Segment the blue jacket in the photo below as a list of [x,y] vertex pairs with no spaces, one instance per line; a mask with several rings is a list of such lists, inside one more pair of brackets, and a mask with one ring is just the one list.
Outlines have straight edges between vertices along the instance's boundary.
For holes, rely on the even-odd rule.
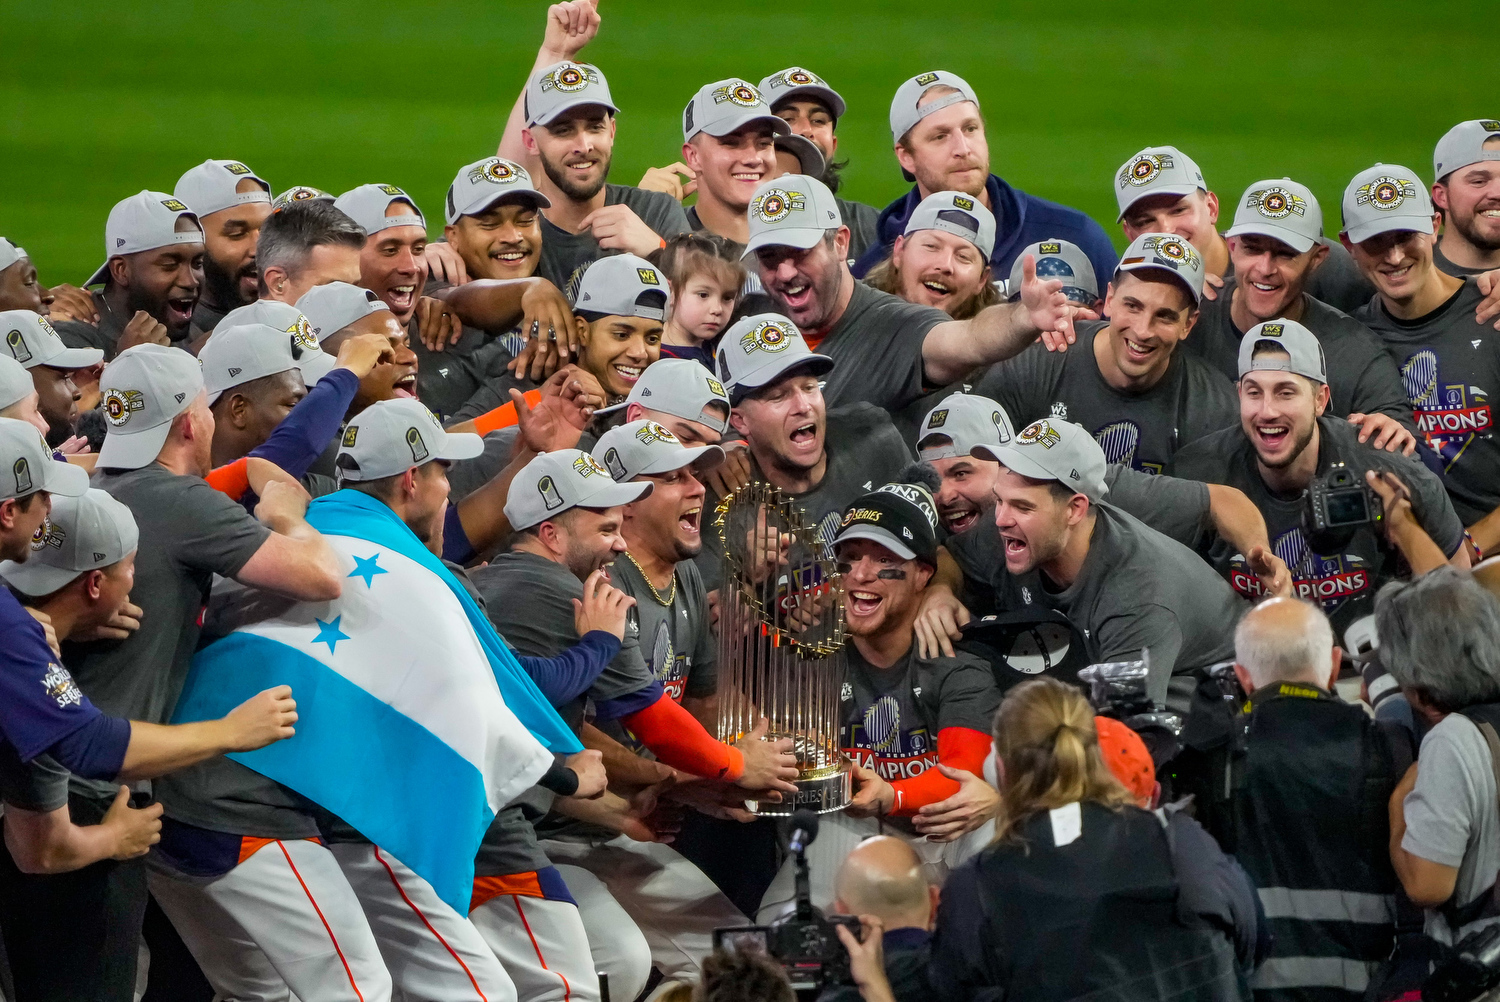
[[[1065,240],[1079,246],[1089,258],[1101,287],[1110,279],[1119,260],[1113,246],[1101,225],[1081,211],[1028,194],[1012,187],[996,175],[990,174],[986,188],[997,220],[997,239],[991,258],[992,279],[1003,281],[1009,277],[1014,262],[1024,248],[1033,243],[1049,239]],[[915,184],[908,194],[890,204],[881,213],[877,222],[878,243],[872,244],[851,269],[860,278],[890,254],[895,238],[903,233],[910,216],[922,200]]]

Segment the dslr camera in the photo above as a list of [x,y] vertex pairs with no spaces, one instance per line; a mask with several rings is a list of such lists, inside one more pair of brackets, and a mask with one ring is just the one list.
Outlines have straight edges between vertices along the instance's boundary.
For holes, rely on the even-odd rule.
[[1315,476],[1304,494],[1303,530],[1310,543],[1315,539],[1342,538],[1345,542],[1357,529],[1368,526],[1377,529],[1383,521],[1384,515],[1381,499],[1366,483],[1363,474],[1342,463],[1335,463],[1322,476]]

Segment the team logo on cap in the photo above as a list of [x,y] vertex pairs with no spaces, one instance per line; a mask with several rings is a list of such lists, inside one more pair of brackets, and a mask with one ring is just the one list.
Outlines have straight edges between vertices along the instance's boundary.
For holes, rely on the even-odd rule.
[[69,672],[58,663],[53,662],[48,664],[48,670],[40,681],[48,695],[52,697],[60,708],[65,708],[71,705],[81,705],[82,694]]
[[315,331],[308,318],[304,315],[300,315],[294,323],[285,330],[292,336],[293,345],[303,350],[316,350],[319,346]]
[[1038,245],[1038,252],[1041,254],[1060,254],[1062,249],[1059,242],[1044,242]]
[[676,445],[680,443],[673,433],[658,423],[648,421],[635,431],[635,437],[644,444],[650,445],[654,442]]
[[1199,259],[1197,252],[1189,243],[1174,235],[1148,237],[1143,243],[1143,248],[1154,252],[1168,264],[1174,268],[1189,267],[1196,267]]
[[582,477],[587,478],[597,474],[610,475],[591,455],[585,453],[573,461],[573,467]]
[[103,408],[107,421],[115,427],[123,426],[129,419],[132,413],[144,410],[145,404],[144,396],[141,391],[112,388],[104,393]]
[[938,74],[935,72],[926,72],[915,77],[914,82],[919,85],[926,85],[934,83],[938,80]]
[[563,506],[565,502],[558,492],[551,476],[544,476],[537,482],[537,490],[543,500],[544,506],[548,511],[555,510]]
[[1248,192],[1246,205],[1255,209],[1263,216],[1273,219],[1282,219],[1293,214],[1300,216],[1305,215],[1306,207],[1305,199],[1286,189],[1280,186]]
[[796,336],[794,329],[789,329],[791,324],[781,321],[767,321],[741,336],[740,345],[747,354],[762,350],[769,352],[778,352],[786,348]]
[[1262,325],[1261,335],[1271,337],[1282,337],[1284,333],[1284,325],[1279,323],[1267,323]]
[[1006,421],[1001,411],[996,410],[992,412],[992,420],[999,436],[999,440],[1002,444],[1009,441],[1011,437],[1009,433],[1006,429]]
[[31,549],[35,552],[49,546],[55,549],[60,549],[66,537],[66,531],[51,522],[50,518],[46,518],[33,535],[31,542]]
[[1486,132],[1500,132],[1500,121],[1494,120],[1481,120],[1479,124],[1482,130]]
[[16,492],[18,496],[30,493],[34,488],[28,460],[24,457],[17,459],[13,465],[13,474],[16,485]]
[[612,447],[606,451],[604,458],[604,464],[611,477],[618,481],[624,480],[627,472],[616,448]]
[[32,358],[32,354],[24,339],[22,332],[18,329],[12,329],[6,336],[6,343],[16,361],[24,363]]
[[721,104],[728,101],[742,107],[754,107],[763,102],[761,96],[755,88],[744,82],[739,82],[714,89],[711,96],[715,105]]
[[801,211],[805,209],[805,194],[798,192],[790,192],[781,188],[772,188],[753,199],[749,210],[765,223],[776,223],[787,217],[793,211]]
[[779,80],[786,85],[800,86],[814,84],[822,82],[816,76],[801,68],[794,68],[782,74]]
[[975,204],[973,199],[963,196],[955,196],[953,200],[953,205],[957,208],[965,210],[973,210]]
[[598,73],[591,67],[580,64],[568,63],[549,73],[540,80],[540,88],[543,93],[553,89],[571,93],[585,88],[588,84],[601,82]]
[[487,181],[499,184],[512,184],[527,174],[524,169],[498,158],[492,158],[470,169],[467,175],[473,185]]
[[638,268],[637,273],[640,280],[645,284],[660,285],[660,281],[657,273],[654,269],[644,268]]
[[1417,198],[1417,191],[1412,180],[1387,176],[1381,176],[1362,186],[1357,191],[1356,206],[1369,205],[1375,209],[1385,211],[1397,208],[1408,198]]
[[1122,169],[1118,179],[1121,187],[1128,185],[1139,187],[1149,184],[1158,177],[1161,171],[1174,167],[1174,158],[1169,154],[1152,154],[1144,153],[1139,155]]
[[184,203],[174,198],[162,200],[161,204],[170,210],[176,212],[190,211]]
[[272,205],[279,210],[292,203],[321,197],[324,193],[317,189],[307,186],[297,186],[283,192],[274,199]]
[[1062,442],[1062,437],[1060,432],[1053,428],[1048,420],[1044,419],[1030,425],[1016,436],[1017,445],[1029,445],[1038,444],[1047,449],[1051,449]]
[[706,377],[707,385],[711,392],[717,396],[728,396],[721,383],[712,377]]

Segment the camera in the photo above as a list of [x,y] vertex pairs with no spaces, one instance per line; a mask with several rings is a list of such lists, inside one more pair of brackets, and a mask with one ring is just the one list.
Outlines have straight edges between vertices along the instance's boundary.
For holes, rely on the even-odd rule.
[[1335,463],[1322,476],[1315,476],[1305,492],[1302,518],[1304,534],[1315,550],[1321,550],[1317,540],[1331,540],[1334,548],[1344,545],[1357,529],[1368,526],[1377,528],[1384,519],[1383,505],[1380,498],[1366,483],[1362,474],[1342,463]]
[[805,849],[816,839],[819,823],[818,815],[809,809],[799,809],[791,815],[788,845],[796,860],[795,907],[793,911],[767,925],[716,928],[713,935],[714,948],[764,953],[781,964],[793,988],[801,995],[813,995],[827,986],[851,983],[848,955],[834,928],[842,924],[859,939],[861,924],[856,917],[842,915],[824,916],[811,902]]
[[1183,728],[1183,720],[1179,715],[1157,707],[1148,694],[1147,683],[1150,670],[1149,650],[1142,648],[1140,660],[1098,663],[1087,666],[1078,672],[1078,680],[1088,686],[1089,699],[1097,714],[1118,720],[1138,734],[1158,767],[1174,758],[1181,748],[1179,737]]
[[1454,946],[1448,959],[1438,964],[1422,989],[1423,998],[1436,1002],[1470,1002],[1500,986],[1500,926],[1491,925],[1470,934]]

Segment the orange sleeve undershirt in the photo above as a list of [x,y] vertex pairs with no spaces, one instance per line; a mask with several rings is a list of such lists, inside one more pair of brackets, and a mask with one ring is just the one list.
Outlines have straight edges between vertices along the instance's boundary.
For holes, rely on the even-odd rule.
[[[974,729],[955,726],[942,729],[938,734],[938,750],[941,763],[951,768],[970,772],[983,777],[983,765],[993,742],[990,736]],[[890,814],[897,816],[909,816],[915,814],[919,808],[945,799],[958,791],[961,785],[943,774],[934,766],[912,778],[897,781],[891,784],[896,794],[895,806]]]
[[247,473],[247,458],[243,457],[235,461],[210,471],[205,479],[210,486],[236,501],[240,500],[249,491],[249,483]]
[[[517,412],[513,402],[508,402],[474,418],[473,423],[477,434],[484,436],[496,430],[517,424]],[[542,394],[540,389],[525,392],[524,396],[529,406],[534,408],[540,402]]]
[[689,712],[665,694],[649,707],[620,718],[632,733],[664,763],[674,768],[702,777],[733,782],[741,778],[745,770],[744,758],[739,749],[715,740]]

